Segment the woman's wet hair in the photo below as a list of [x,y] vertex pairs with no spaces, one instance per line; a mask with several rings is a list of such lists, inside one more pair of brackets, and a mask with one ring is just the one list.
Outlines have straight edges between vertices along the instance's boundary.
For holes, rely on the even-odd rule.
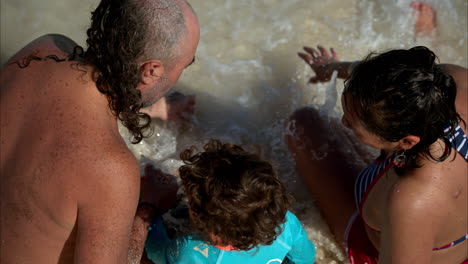
[[[346,81],[343,96],[351,95],[358,116],[367,130],[387,141],[396,142],[405,137],[411,135],[420,137],[420,142],[406,152],[406,164],[398,173],[402,173],[405,168],[412,168],[419,167],[416,159],[420,156],[437,161],[442,161],[448,158],[451,153],[450,143],[448,137],[462,120],[455,107],[455,101],[457,90],[454,79],[442,70],[440,66],[436,64],[437,57],[432,51],[425,47],[420,46],[405,50],[393,50],[379,54],[373,53],[369,55],[353,69],[351,76]],[[430,152],[430,146],[439,139],[445,143],[445,150],[443,154],[436,157]],[[448,132],[444,130],[448,127],[452,128]]]
[[[290,203],[290,199],[283,184],[279,180],[271,164],[262,159],[258,155],[247,152],[240,146],[214,140],[210,140],[204,147],[204,151],[195,154],[195,148],[187,149],[180,155],[185,164],[179,170],[182,183],[188,198],[191,214],[191,222],[194,228],[201,233],[203,238],[209,243],[224,246],[231,246],[238,250],[249,250],[259,245],[270,245],[282,231],[281,226],[285,221],[285,216]],[[212,241],[214,236],[217,241]]]

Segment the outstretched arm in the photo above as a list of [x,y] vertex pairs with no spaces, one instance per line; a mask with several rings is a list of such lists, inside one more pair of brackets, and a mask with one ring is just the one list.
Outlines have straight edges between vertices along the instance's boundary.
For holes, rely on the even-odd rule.
[[304,47],[305,52],[299,52],[298,55],[300,57],[310,66],[315,73],[315,76],[310,79],[309,82],[314,83],[322,82],[326,82],[330,80],[333,72],[336,71],[338,72],[338,78],[344,79],[348,78],[353,66],[358,62],[345,62],[339,61],[338,56],[334,49],[332,47],[329,53],[322,45],[318,45],[316,49],[309,47]]

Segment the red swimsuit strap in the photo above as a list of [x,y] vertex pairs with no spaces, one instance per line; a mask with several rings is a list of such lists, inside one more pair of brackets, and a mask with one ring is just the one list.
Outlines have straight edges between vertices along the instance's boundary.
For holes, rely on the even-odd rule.
[[375,231],[380,233],[380,230],[377,229],[369,225],[365,220],[363,216],[363,207],[366,200],[370,192],[377,183],[381,178],[388,170],[394,166],[393,162],[389,162],[389,163],[385,168],[381,170],[377,176],[369,185],[366,189],[365,193],[364,193],[363,197],[359,206],[359,213],[365,225],[369,227],[371,229]]

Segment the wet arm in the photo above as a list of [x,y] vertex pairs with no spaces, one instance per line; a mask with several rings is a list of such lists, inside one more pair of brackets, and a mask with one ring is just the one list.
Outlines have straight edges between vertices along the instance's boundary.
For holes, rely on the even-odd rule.
[[338,73],[338,78],[345,79],[347,79],[350,75],[354,66],[360,61],[348,62],[343,62],[339,61],[341,62],[330,63],[329,67],[330,75],[334,72],[332,71],[337,71]]
[[315,76],[308,81],[312,83],[325,82],[329,81],[334,71],[338,71],[338,78],[345,79],[349,77],[351,73],[352,69],[359,61],[353,62],[348,62],[340,61],[337,54],[333,48],[330,49],[330,52],[322,46],[318,44],[317,48],[308,47],[304,47],[304,52],[299,52],[298,56],[311,67],[315,74]]

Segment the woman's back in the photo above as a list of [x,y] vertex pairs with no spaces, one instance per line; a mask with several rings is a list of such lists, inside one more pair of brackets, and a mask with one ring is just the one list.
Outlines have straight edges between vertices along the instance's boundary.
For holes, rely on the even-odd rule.
[[[455,160],[451,157],[443,162],[426,161],[422,167],[414,170],[403,177],[396,175],[394,168],[390,170],[377,180],[375,184],[369,192],[362,206],[362,215],[369,237],[377,249],[387,247],[385,241],[390,242],[394,239],[404,240],[406,235],[419,240],[418,247],[422,243],[432,243],[425,248],[432,248],[433,252],[422,252],[420,253],[432,257],[432,263],[460,263],[466,258],[468,241],[466,240],[457,245],[450,247],[451,243],[468,234],[468,216],[466,208],[468,199],[468,188],[467,184],[468,176],[467,163],[463,155],[453,153]],[[393,230],[392,226],[402,226],[401,230]],[[391,235],[385,235],[389,230]],[[390,214],[393,218],[387,219]],[[440,248],[445,249],[434,250]]]

